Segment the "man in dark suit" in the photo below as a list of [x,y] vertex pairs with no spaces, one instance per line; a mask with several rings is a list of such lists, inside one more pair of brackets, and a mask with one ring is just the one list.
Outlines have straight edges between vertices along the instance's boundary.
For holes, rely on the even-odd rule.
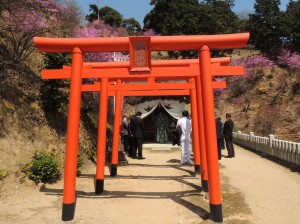
[[[142,156],[143,135],[144,130],[144,126],[143,121],[141,117],[142,113],[138,111],[136,114],[135,118],[132,121],[132,130],[133,142],[134,144],[132,158],[143,159],[145,159],[146,158]],[[138,156],[135,155],[139,154],[138,155]]]
[[231,119],[231,115],[230,113],[226,113],[226,119],[227,119],[224,124],[223,129],[223,135],[225,139],[226,146],[228,153],[228,158],[230,158],[235,157],[235,153],[233,143],[233,137],[232,133],[233,131],[234,123]]
[[129,118],[125,115],[124,115],[122,123],[122,127],[123,131],[122,130],[122,135],[124,150],[128,155],[129,153],[129,149],[130,147],[129,142],[130,134],[129,127],[129,123],[127,118]]
[[221,160],[222,155],[221,155],[223,135],[222,133],[223,125],[221,121],[221,118],[216,116],[216,115],[215,113],[216,118],[215,116],[216,125],[217,139],[218,156],[218,159]]

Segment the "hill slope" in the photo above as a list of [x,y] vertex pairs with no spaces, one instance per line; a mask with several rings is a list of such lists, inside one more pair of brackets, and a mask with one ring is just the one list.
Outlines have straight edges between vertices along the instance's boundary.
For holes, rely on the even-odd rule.
[[[228,88],[223,93],[216,97],[215,106],[218,113],[224,122],[226,112],[231,112],[235,123],[235,130],[240,130],[244,133],[254,132],[256,135],[267,136],[274,133],[278,139],[294,141],[300,142],[300,83],[297,79],[296,71],[291,71],[284,68],[280,68],[276,66],[258,68],[255,71],[255,77],[251,79],[244,78],[244,80],[240,81],[234,78],[229,78],[227,81]],[[248,52],[244,51],[241,56],[253,55],[252,51]]]
[[[1,154],[0,159],[0,169],[5,171],[8,175],[13,174],[17,176],[23,176],[20,171],[24,165],[30,161],[35,151],[46,150],[54,152],[61,155],[61,164],[63,164],[63,154],[65,151],[65,147],[67,120],[67,114],[68,102],[64,105],[56,110],[44,108],[43,99],[43,91],[45,87],[45,81],[40,79],[39,74],[35,73],[25,66],[16,66],[2,65],[0,72],[0,77],[1,81],[0,86],[0,149]],[[97,122],[92,115],[83,112],[80,131],[79,153],[85,156],[88,150],[93,150],[97,133],[94,135]],[[60,95],[63,95],[69,88],[62,88]]]

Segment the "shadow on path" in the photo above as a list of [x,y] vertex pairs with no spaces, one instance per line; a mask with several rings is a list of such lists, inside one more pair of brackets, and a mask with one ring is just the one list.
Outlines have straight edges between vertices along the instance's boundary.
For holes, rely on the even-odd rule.
[[[189,201],[190,196],[195,198],[193,199],[206,201],[204,193],[201,188],[202,187],[188,181],[189,180],[197,178],[194,172],[191,171],[180,165],[161,165],[139,164],[130,164],[130,166],[143,167],[168,168],[176,169],[187,173],[185,176],[185,174],[177,176],[159,176],[127,175],[119,175],[115,177],[111,177],[108,175],[105,176],[106,179],[111,181],[114,180],[142,180],[155,180],[159,181],[163,180],[167,180],[179,182],[181,184],[187,185],[191,187],[191,190],[187,190],[172,192],[165,191],[155,192],[126,191],[115,191],[105,190],[101,195],[97,195],[93,192],[81,191],[76,191],[76,195],[80,198],[99,199],[103,198],[108,199],[128,198],[151,199],[151,200],[155,199],[159,200],[164,199],[169,199],[178,204],[188,209],[192,212],[199,216],[201,219],[205,220],[209,219],[210,215],[208,211],[197,205]],[[63,195],[63,189],[52,189],[46,187],[40,190],[48,195]],[[94,179],[96,175],[92,174],[82,174],[79,178]],[[156,185],[159,186],[159,183]]]

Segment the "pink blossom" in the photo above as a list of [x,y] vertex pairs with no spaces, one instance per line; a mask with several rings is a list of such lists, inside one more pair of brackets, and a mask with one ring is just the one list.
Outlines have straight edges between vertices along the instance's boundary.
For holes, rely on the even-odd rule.
[[255,80],[259,77],[260,73],[260,70],[264,67],[270,67],[274,66],[274,63],[266,57],[262,55],[253,55],[255,56],[241,58],[236,60],[231,61],[231,65],[240,65],[244,66],[244,70],[245,72],[244,76],[235,77],[234,80],[239,80],[246,79],[250,81]]
[[45,29],[48,28],[48,24],[46,19],[44,18],[42,14],[38,12],[34,12],[28,13],[28,11],[23,10],[19,10],[18,13],[18,17],[13,17],[11,21],[12,23],[17,24],[18,24],[17,29],[22,32],[27,33],[41,29]]
[[[92,22],[88,22],[85,26],[77,28],[76,32],[75,33],[75,37],[80,38],[88,38],[103,37],[120,36],[124,34],[124,30],[122,29],[116,29],[106,24],[101,20],[96,20]],[[99,53],[95,52],[96,53],[86,53],[85,56],[85,61],[94,62],[99,62],[114,61],[117,57],[121,60],[127,60],[128,56],[124,55],[120,53],[115,54],[110,52],[103,52]]]
[[262,55],[256,55],[254,56],[241,58],[236,60],[233,60],[231,63],[231,65],[243,65],[247,70],[247,68],[262,67],[270,67],[274,65],[274,63],[266,57]]
[[282,49],[280,55],[278,57],[278,64],[279,64],[286,67],[290,68],[294,68],[300,66],[300,55],[298,53],[294,52],[292,52],[286,49]]

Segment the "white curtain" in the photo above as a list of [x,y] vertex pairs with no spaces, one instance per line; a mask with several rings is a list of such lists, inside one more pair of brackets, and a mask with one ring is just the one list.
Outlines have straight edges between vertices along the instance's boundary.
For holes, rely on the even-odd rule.
[[140,111],[142,114],[142,119],[146,117],[152,113],[158,106],[159,104],[173,117],[177,119],[180,119],[182,116],[182,111],[185,110],[186,110],[187,105],[183,102],[180,103],[178,100],[154,100],[150,101],[147,101],[140,104],[137,104],[135,108],[136,112]]
[[147,101],[140,104],[137,104],[135,108],[136,112],[140,111],[142,114],[142,119],[146,117],[152,113],[157,107],[159,105],[159,101],[161,100],[154,100],[152,101]]

